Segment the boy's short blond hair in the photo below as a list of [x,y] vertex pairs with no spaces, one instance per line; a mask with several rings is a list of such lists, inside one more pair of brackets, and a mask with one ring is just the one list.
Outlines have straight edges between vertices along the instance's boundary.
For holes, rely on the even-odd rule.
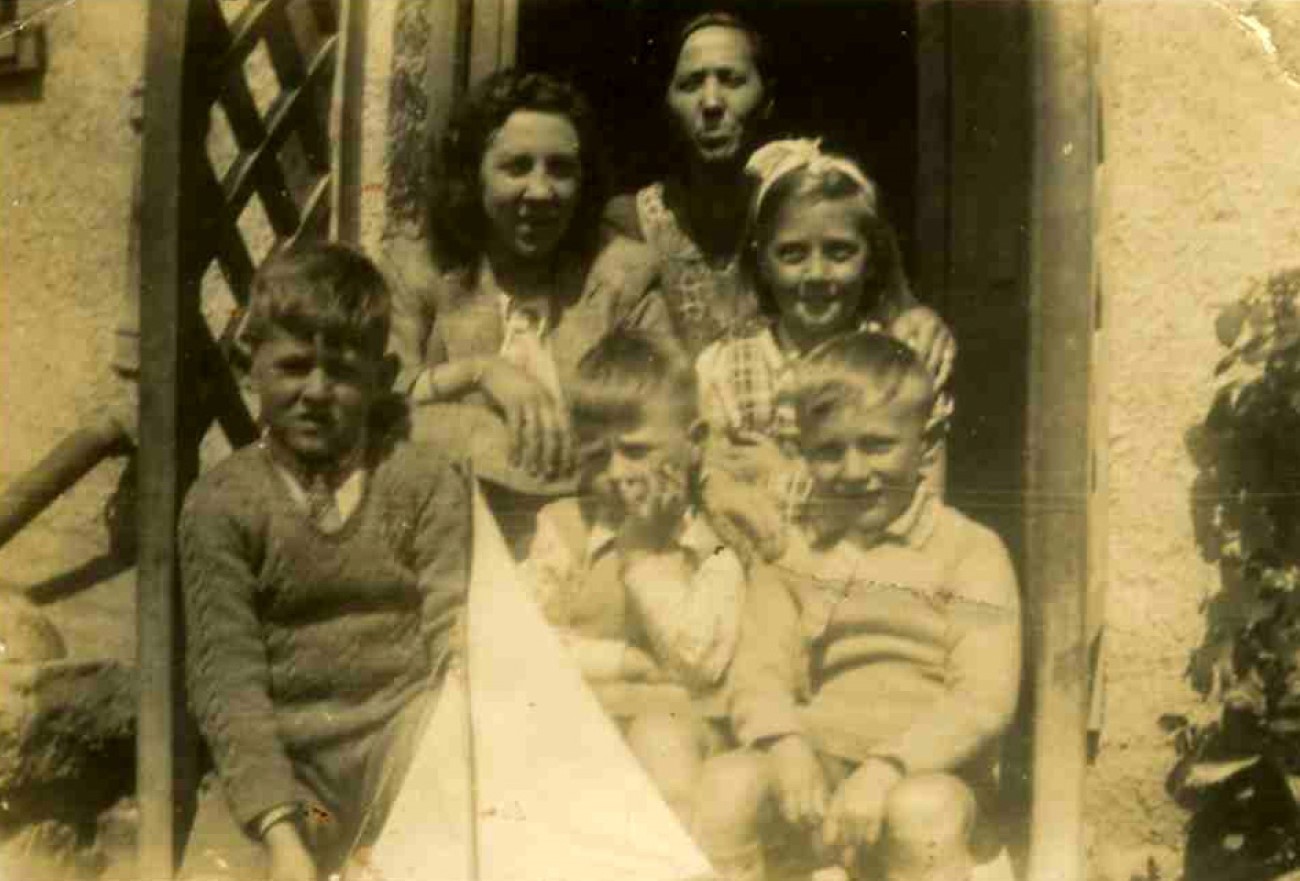
[[320,333],[329,341],[356,346],[380,359],[386,350],[391,320],[391,295],[387,282],[374,263],[359,250],[336,242],[303,241],[265,260],[253,280],[247,313],[239,335],[241,343],[254,352],[275,326],[308,338]]
[[785,395],[795,414],[800,433],[814,429],[833,414],[845,406],[869,409],[886,406],[904,406],[915,413],[928,429],[937,394],[928,370],[914,350],[894,337],[875,331],[861,330],[834,338],[811,351],[795,368]]
[[576,379],[568,393],[575,427],[607,427],[614,430],[628,430],[640,424],[648,407],[667,404],[686,428],[694,422],[698,414],[695,372],[684,354],[667,344],[640,332],[620,327],[605,336],[579,361]]

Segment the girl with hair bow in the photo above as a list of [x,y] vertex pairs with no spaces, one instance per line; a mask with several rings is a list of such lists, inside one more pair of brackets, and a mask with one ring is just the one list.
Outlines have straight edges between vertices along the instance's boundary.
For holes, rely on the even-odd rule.
[[[879,210],[877,186],[850,158],[821,151],[819,141],[801,139],[772,141],[755,151],[744,168],[752,183],[746,235],[739,268],[743,285],[754,294],[764,318],[708,346],[696,360],[702,413],[710,428],[706,459],[706,505],[716,528],[735,545],[770,561],[783,550],[785,523],[797,514],[805,485],[794,451],[793,420],[779,398],[784,375],[795,361],[825,341],[858,329],[874,328],[900,339],[917,351],[940,389],[946,384],[956,353],[954,337],[938,314],[915,300],[905,276],[895,234]],[[941,445],[925,479],[932,492],[942,490],[944,453]],[[951,412],[951,396],[940,394],[932,422],[941,429]]]

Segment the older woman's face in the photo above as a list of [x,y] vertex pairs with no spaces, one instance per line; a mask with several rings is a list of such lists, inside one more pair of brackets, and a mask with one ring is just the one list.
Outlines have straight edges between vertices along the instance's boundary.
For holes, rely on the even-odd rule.
[[667,105],[681,132],[699,160],[705,163],[723,163],[739,159],[752,139],[766,102],[765,89],[754,60],[754,48],[746,32],[725,26],[708,26],[693,32],[682,45],[667,95]]
[[573,124],[563,115],[519,109],[511,114],[502,126],[489,140],[480,167],[483,205],[489,224],[489,235],[516,256],[526,259],[546,257],[556,248],[572,221],[578,201],[582,177],[579,136]]

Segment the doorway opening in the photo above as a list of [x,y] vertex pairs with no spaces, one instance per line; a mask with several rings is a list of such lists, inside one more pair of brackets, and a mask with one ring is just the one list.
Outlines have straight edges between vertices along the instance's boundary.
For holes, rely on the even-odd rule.
[[897,231],[907,268],[919,298],[942,314],[958,338],[959,356],[953,384],[957,405],[949,448],[948,498],[960,509],[997,530],[1019,558],[1021,547],[1029,334],[1025,270],[1028,242],[1028,106],[1024,68],[1027,25],[1021,4],[944,4],[913,0],[778,0],[720,3],[697,0],[520,0],[515,64],[568,77],[591,100],[605,136],[617,192],[628,192],[662,177],[672,159],[663,99],[673,59],[667,58],[678,30],[694,15],[723,8],[737,13],[763,33],[775,101],[770,136],[821,137],[824,147],[855,157],[879,185],[886,214]]

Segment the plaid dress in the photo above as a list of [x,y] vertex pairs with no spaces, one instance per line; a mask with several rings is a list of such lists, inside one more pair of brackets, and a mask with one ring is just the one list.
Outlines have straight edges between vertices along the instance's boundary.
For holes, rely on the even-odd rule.
[[802,509],[810,488],[809,480],[797,450],[798,432],[793,409],[783,395],[795,359],[781,348],[770,326],[759,326],[746,333],[729,335],[707,347],[697,360],[696,366],[701,415],[717,435],[739,431],[754,432],[772,438],[789,458],[789,467],[770,476],[767,488],[787,521],[794,519]]
[[[811,487],[810,479],[798,453],[798,429],[793,406],[784,397],[797,357],[781,347],[772,328],[751,322],[749,328],[730,334],[708,346],[697,359],[696,366],[701,415],[716,433],[723,434],[739,431],[754,432],[773,438],[790,459],[790,468],[772,477],[768,487],[787,521],[795,519],[803,512]],[[953,410],[952,395],[946,389],[937,394],[929,426],[946,424]],[[926,481],[931,491],[942,498],[942,487],[936,484],[937,478],[927,472]],[[883,331],[876,322],[864,322],[863,329]]]

